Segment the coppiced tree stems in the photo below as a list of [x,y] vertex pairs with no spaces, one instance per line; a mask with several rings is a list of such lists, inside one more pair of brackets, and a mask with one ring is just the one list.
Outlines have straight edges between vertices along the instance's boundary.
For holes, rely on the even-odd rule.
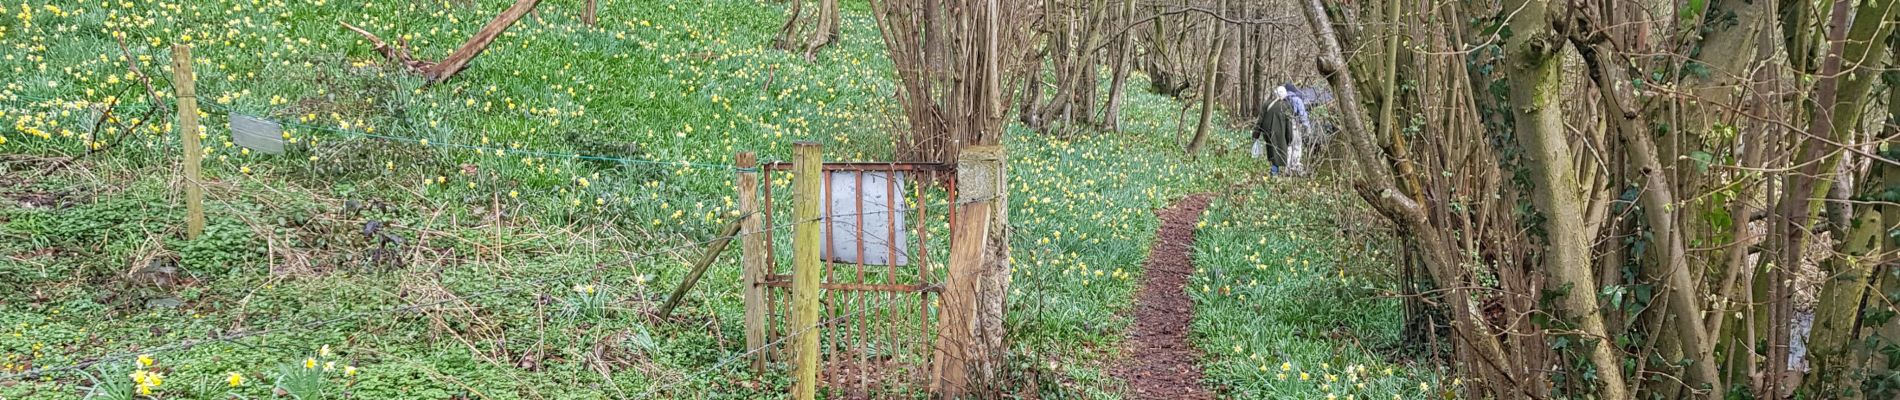
[[[782,50],[802,53],[808,61],[815,60],[817,51],[837,41],[840,35],[842,23],[838,0],[818,0],[816,9],[807,14],[804,9],[804,0],[791,0],[792,6],[774,41],[775,47]],[[801,39],[799,33],[806,24],[812,28]]]
[[[1825,213],[1835,220],[1853,215],[1854,224],[1817,225],[1825,203],[1847,204],[1846,182],[1886,180],[1885,165],[1835,168],[1873,147],[1861,129],[1875,70],[1886,63],[1886,52],[1873,52],[1893,31],[1896,0],[1837,2],[1816,17],[1802,2],[1726,0],[1688,11],[1665,27],[1627,19],[1669,4],[1576,0],[1520,0],[1478,6],[1476,15],[1495,15],[1509,24],[1495,63],[1502,75],[1473,80],[1500,79],[1509,90],[1490,103],[1487,84],[1472,85],[1476,106],[1493,106],[1515,123],[1507,130],[1494,115],[1487,126],[1515,138],[1530,182],[1522,186],[1540,216],[1542,243],[1533,250],[1548,282],[1552,307],[1566,333],[1589,344],[1572,352],[1597,371],[1589,390],[1598,398],[1676,397],[1722,398],[1730,388],[1752,386],[1759,397],[1783,396],[1791,336],[1793,270],[1811,258],[1801,255],[1817,226],[1837,226],[1838,257],[1820,257],[1826,267],[1809,356],[1817,371],[1802,384],[1810,394],[1835,398],[1854,395],[1846,372],[1877,357],[1852,354],[1871,288],[1881,285],[1872,266],[1888,261],[1889,210],[1872,202]],[[1439,257],[1434,247],[1471,242],[1470,209],[1435,210],[1441,204],[1469,207],[1467,191],[1440,198],[1450,180],[1421,175],[1414,189],[1405,163],[1449,156],[1433,141],[1415,161],[1401,133],[1398,92],[1411,78],[1395,52],[1418,46],[1398,41],[1399,24],[1386,25],[1382,39],[1358,54],[1366,63],[1349,63],[1340,43],[1381,31],[1335,32],[1332,18],[1357,16],[1354,5],[1308,1],[1303,9],[1320,47],[1319,67],[1333,85],[1356,190],[1415,243],[1427,270],[1440,287],[1471,285],[1455,257]],[[1543,363],[1511,354],[1541,350],[1535,342],[1484,340],[1481,335],[1521,328],[1466,316],[1458,300],[1446,300],[1468,372],[1494,383],[1477,388],[1499,397],[1540,397],[1538,385],[1524,384]],[[1634,319],[1607,318],[1598,298],[1634,285],[1654,285],[1658,295]],[[1597,116],[1615,143],[1567,126],[1563,98],[1572,90],[1589,90],[1601,109],[1584,108],[1584,120]],[[1643,261],[1625,264],[1619,251],[1599,260],[1592,251],[1601,240],[1632,240],[1644,249]],[[1753,226],[1771,195],[1775,199],[1765,263],[1757,263]],[[1590,73],[1591,89],[1569,89],[1561,59],[1576,50]],[[1765,82],[1782,76],[1782,68],[1814,72],[1811,91],[1785,92]],[[1381,2],[1372,14],[1385,21],[1402,21],[1403,10]],[[1484,266],[1502,281],[1519,274],[1494,257]],[[1609,208],[1614,193],[1627,193],[1635,204]],[[1751,55],[1770,54],[1786,46],[1788,64]],[[1370,92],[1378,112],[1366,113],[1358,99]],[[1789,123],[1807,125],[1790,136],[1773,134]],[[1458,245],[1485,255],[1486,243]],[[1378,76],[1373,82],[1353,79],[1368,70]],[[1810,113],[1794,107],[1804,99],[1814,106]],[[1638,224],[1618,223],[1624,214],[1641,219]],[[1657,69],[1671,86],[1655,84]],[[1645,352],[1664,352],[1653,364]],[[1484,56],[1454,63],[1486,63]],[[1479,163],[1508,163],[1502,159],[1475,159]],[[1783,157],[1783,140],[1796,145]],[[1447,297],[1471,295],[1447,288]],[[1446,159],[1474,160],[1465,152]],[[1446,76],[1425,70],[1428,81]],[[1618,342],[1633,335],[1648,342]],[[1776,21],[1795,26],[1777,31]]]
[[[1838,251],[1846,257],[1831,257],[1823,263],[1825,273],[1832,278],[1824,281],[1810,340],[1810,359],[1813,375],[1803,381],[1803,391],[1819,395],[1850,396],[1858,390],[1842,383],[1847,365],[1849,343],[1858,336],[1858,318],[1872,273],[1872,265],[1881,259],[1867,259],[1879,246],[1880,213],[1869,204],[1855,208],[1856,220]],[[1847,26],[1845,2],[1837,3],[1830,24],[1830,58],[1823,62],[1823,73],[1834,72],[1818,78],[1823,91],[1817,104],[1822,112],[1814,116],[1808,133],[1844,144],[1854,143],[1867,97],[1889,52],[1875,50],[1893,32],[1895,0],[1867,0],[1854,9],[1852,24]],[[1797,181],[1784,196],[1784,213],[1803,212],[1800,226],[1790,226],[1790,230],[1809,230],[1822,196],[1792,197],[1797,195],[1829,193],[1838,179],[1815,179],[1811,177],[1793,177]],[[1844,158],[1820,143],[1809,141],[1802,150],[1805,157],[1822,157],[1825,161],[1815,166],[1829,171]],[[1798,260],[1806,246],[1805,235],[1790,238],[1782,260]],[[1885,172],[1889,168],[1883,163],[1877,170]]]

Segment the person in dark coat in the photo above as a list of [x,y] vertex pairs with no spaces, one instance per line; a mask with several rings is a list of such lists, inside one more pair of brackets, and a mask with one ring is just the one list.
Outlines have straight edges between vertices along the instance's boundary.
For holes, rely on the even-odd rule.
[[1255,159],[1265,155],[1276,173],[1284,166],[1289,165],[1289,149],[1296,133],[1296,116],[1291,102],[1287,100],[1287,93],[1284,87],[1277,87],[1272,97],[1262,109],[1256,126],[1252,134],[1254,141],[1252,154]]

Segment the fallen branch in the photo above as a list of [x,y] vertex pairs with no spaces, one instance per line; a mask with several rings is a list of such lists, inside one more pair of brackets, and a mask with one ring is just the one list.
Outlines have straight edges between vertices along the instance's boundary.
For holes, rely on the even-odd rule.
[[341,25],[363,36],[373,44],[376,50],[385,57],[421,74],[431,83],[438,83],[446,80],[465,68],[468,63],[478,56],[501,34],[533,10],[540,0],[517,0],[514,4],[486,24],[473,36],[440,62],[433,62],[415,59],[408,49],[406,41],[400,41],[393,47],[372,33],[344,22],[338,21]]
[[363,36],[374,45],[373,49],[382,54],[385,58],[395,61],[416,72],[426,74],[428,70],[434,67],[435,63],[415,59],[408,49],[406,41],[399,41],[398,46],[392,46],[377,36],[367,31],[343,21],[339,21],[340,25]]
[[448,57],[425,72],[425,76],[432,82],[444,81],[461,70],[473,59],[480,54],[503,32],[524,16],[538,4],[539,0],[517,0],[513,5],[491,21]]

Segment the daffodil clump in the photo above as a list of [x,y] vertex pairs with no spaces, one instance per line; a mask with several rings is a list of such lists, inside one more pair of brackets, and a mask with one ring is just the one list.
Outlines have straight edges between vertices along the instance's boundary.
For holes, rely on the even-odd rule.
[[[287,396],[300,399],[321,399],[338,398],[357,382],[358,369],[354,366],[346,363],[340,364],[336,356],[328,345],[322,345],[314,355],[305,357],[291,364],[280,365],[273,376],[272,391]],[[227,379],[227,383],[233,388],[241,387],[245,382],[241,374],[232,372]]]
[[564,311],[574,318],[598,318],[605,314],[607,305],[611,298],[604,287],[590,283],[588,284],[578,284],[572,287],[564,305]]
[[[211,387],[223,387],[228,391],[219,397],[234,398],[253,398],[269,395],[315,400],[337,398],[356,383],[359,371],[356,366],[340,363],[326,344],[314,356],[306,357],[296,363],[282,366],[272,373],[263,375],[272,379],[272,384],[259,388],[252,384],[249,376],[243,372],[231,371],[205,379],[217,383],[186,380],[182,390],[206,390]],[[126,368],[99,367],[85,374],[91,381],[86,398],[121,400],[171,398],[164,393],[171,379],[168,374],[173,369],[160,366],[154,354],[141,354]],[[209,395],[203,391],[198,395]]]
[[86,391],[87,397],[110,400],[130,400],[138,398],[156,398],[166,382],[166,377],[152,354],[141,354],[130,364],[130,368],[114,367],[110,364],[93,369],[87,375],[91,382],[91,387]]

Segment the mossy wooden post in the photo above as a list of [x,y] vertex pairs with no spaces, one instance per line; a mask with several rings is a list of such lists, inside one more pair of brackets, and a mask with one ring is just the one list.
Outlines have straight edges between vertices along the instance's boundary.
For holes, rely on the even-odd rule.
[[822,167],[822,147],[814,142],[799,142],[794,144],[794,236],[792,325],[790,329],[795,336],[792,342],[795,362],[793,400],[811,400],[815,397],[819,359],[819,301],[820,281],[824,279],[820,272],[821,228],[821,210],[824,193]]
[[195,96],[195,79],[192,69],[192,60],[189,45],[179,44],[173,46],[173,77],[175,96],[177,100],[178,128],[184,147],[184,166],[187,215],[187,239],[194,240],[202,234],[205,226],[203,203],[203,190],[200,177],[200,166],[203,153],[200,143],[198,109]]
[[953,200],[957,216],[952,222],[949,273],[941,291],[940,326],[933,363],[934,376],[930,389],[944,398],[962,398],[972,391],[970,373],[974,369],[988,377],[981,367],[991,360],[990,349],[978,335],[982,310],[989,308],[987,302],[1003,301],[998,295],[983,291],[993,206],[1002,193],[1002,150],[1000,146],[970,146],[959,151],[957,170],[958,198]]
[[[767,273],[766,256],[767,250],[763,229],[758,196],[759,173],[756,168],[756,154],[749,152],[737,154],[735,164],[740,168],[737,179],[737,191],[741,228],[741,242],[743,273],[742,287],[745,310],[745,335],[747,351],[756,351],[766,343],[767,300],[765,294]],[[753,371],[760,374],[764,371],[767,352],[760,351],[751,362]]]

